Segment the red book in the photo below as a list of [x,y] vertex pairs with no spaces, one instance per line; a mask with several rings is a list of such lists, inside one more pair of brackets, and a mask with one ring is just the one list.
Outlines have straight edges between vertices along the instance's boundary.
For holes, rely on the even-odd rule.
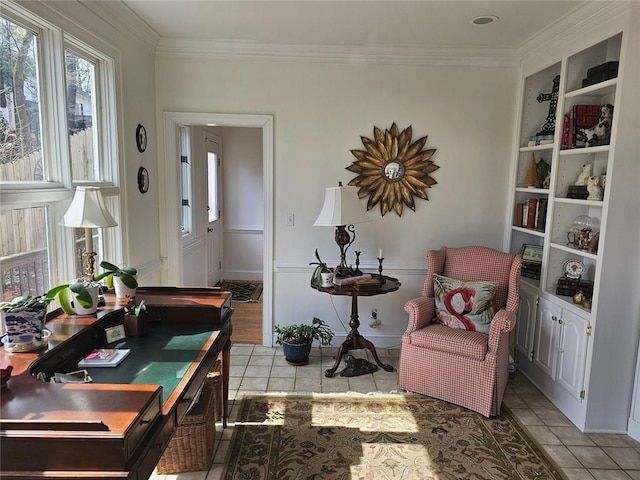
[[599,122],[602,106],[600,105],[585,105],[581,104],[572,106],[573,118],[573,127],[570,134],[573,136],[573,148],[578,148],[585,147],[587,138],[583,131],[594,127]]
[[528,204],[527,217],[526,228],[535,229],[536,210],[538,199],[529,199]]

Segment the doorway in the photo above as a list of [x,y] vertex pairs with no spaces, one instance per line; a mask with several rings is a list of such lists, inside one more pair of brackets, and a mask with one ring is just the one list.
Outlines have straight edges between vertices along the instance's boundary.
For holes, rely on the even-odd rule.
[[165,249],[167,283],[171,285],[184,285],[183,261],[180,250],[181,242],[180,218],[181,214],[179,148],[179,127],[191,126],[256,127],[262,129],[262,180],[264,203],[264,221],[262,245],[262,275],[263,279],[262,308],[262,345],[273,346],[272,330],[273,326],[272,314],[273,302],[272,284],[273,260],[273,117],[269,115],[219,114],[207,114],[183,112],[165,112],[164,117],[164,154],[164,169],[160,169],[161,181],[164,186],[163,201],[167,214],[162,225],[166,240]]
[[223,210],[221,201],[223,197],[221,175],[221,140],[217,137],[205,134],[206,175],[202,175],[205,184],[203,189],[206,194],[206,245],[207,259],[205,263],[207,282],[207,286],[216,286],[222,279],[222,259],[223,245],[222,226],[223,222],[222,217]]

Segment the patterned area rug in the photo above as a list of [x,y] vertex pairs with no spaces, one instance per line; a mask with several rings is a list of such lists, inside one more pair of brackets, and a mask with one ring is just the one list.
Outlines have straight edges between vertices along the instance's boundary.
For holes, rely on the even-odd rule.
[[232,294],[232,301],[245,303],[250,302],[257,302],[262,294],[263,288],[262,282],[252,281],[247,281],[234,280],[230,281],[224,281],[215,285],[220,287],[225,291],[230,291]]
[[505,407],[501,416],[489,419],[468,410],[427,397],[395,394],[367,395],[352,394],[342,395],[321,394],[305,395],[276,394],[244,397],[234,431],[234,439],[223,480],[240,480],[310,479],[319,480],[383,479],[424,480],[518,480],[567,479]]

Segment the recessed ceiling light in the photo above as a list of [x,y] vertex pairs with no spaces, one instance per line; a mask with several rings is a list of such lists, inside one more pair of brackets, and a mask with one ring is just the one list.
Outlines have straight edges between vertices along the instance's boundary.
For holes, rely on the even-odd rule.
[[470,23],[477,25],[485,25],[499,21],[499,17],[494,15],[481,15],[470,19]]

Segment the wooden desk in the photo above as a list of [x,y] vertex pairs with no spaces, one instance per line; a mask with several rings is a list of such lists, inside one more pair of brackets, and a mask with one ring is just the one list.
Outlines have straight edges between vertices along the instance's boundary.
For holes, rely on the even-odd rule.
[[[93,348],[106,346],[105,328],[124,323],[124,306],[106,294],[106,306],[100,309],[97,316],[74,316],[58,315],[48,321],[46,326],[52,333],[47,348],[32,353],[9,353],[0,348],[0,366],[14,365],[14,371],[7,389],[1,392],[0,439],[1,477],[6,478],[116,478],[145,479],[149,477],[173,434],[218,356],[222,354],[222,380],[225,399],[228,395],[231,323],[230,295],[217,289],[152,287],[139,289],[135,302],[145,299],[151,317],[150,332],[147,337],[128,338],[121,344],[110,344],[133,349],[129,357],[117,368],[90,369],[94,384],[56,384],[40,382],[33,376],[41,372],[48,379],[56,372],[68,372],[77,369],[77,362]],[[226,423],[228,405],[225,400],[223,416]],[[143,370],[156,372],[146,376],[139,374]]]
[[390,372],[394,370],[392,365],[384,364],[380,361],[373,343],[366,339],[359,333],[358,329],[360,325],[358,313],[358,296],[372,296],[389,293],[398,290],[401,284],[397,279],[390,277],[383,276],[384,283],[378,288],[363,290],[356,290],[353,285],[324,287],[311,283],[311,287],[319,291],[333,295],[338,295],[351,296],[352,300],[351,309],[351,315],[349,325],[351,329],[346,339],[340,346],[333,367],[325,371],[325,377],[332,377],[339,366],[343,356],[350,350],[361,349],[366,349],[370,350],[377,364],[386,371]]

